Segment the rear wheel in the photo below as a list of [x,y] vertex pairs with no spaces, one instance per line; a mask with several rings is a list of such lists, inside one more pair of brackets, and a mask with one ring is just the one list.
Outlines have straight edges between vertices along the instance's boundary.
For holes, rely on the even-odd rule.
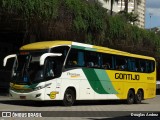
[[135,99],[135,95],[133,90],[129,90],[128,92],[127,99],[127,104],[133,104]]
[[138,90],[136,95],[135,96],[135,102],[136,104],[140,104],[142,100],[143,96],[143,94],[141,90]]
[[64,96],[63,103],[65,106],[72,106],[74,104],[75,100],[75,94],[73,90],[69,89],[68,88],[65,92]]

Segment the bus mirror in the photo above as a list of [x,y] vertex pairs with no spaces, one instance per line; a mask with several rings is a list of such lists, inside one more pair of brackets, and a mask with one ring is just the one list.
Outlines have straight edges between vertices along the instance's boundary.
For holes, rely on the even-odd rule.
[[4,68],[5,67],[8,59],[12,58],[16,58],[18,56],[15,54],[11,54],[13,55],[9,55],[4,58],[3,63]]
[[45,59],[48,57],[63,56],[62,55],[61,53],[47,53],[43,54],[40,58],[40,66],[43,66],[44,64]]

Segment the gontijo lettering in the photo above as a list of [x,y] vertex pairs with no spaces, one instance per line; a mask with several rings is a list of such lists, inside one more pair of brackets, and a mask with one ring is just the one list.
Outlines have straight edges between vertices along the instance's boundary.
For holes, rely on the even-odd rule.
[[125,74],[119,73],[115,73],[115,79],[119,79],[128,80],[140,80],[140,76],[137,74],[134,75],[130,74]]

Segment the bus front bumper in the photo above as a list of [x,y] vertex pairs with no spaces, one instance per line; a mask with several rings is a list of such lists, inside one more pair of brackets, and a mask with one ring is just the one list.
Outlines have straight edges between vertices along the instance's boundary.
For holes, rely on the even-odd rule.
[[10,97],[17,100],[44,100],[44,97],[45,89],[41,89],[41,90],[29,92],[27,93],[21,92],[23,91],[19,92],[12,90],[10,90],[9,94],[10,92]]

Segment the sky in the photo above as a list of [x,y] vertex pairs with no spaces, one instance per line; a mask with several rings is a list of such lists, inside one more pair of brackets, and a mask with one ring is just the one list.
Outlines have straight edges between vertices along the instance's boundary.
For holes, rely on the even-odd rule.
[[146,16],[145,20],[146,18],[145,28],[147,28],[160,27],[160,0],[146,0]]

